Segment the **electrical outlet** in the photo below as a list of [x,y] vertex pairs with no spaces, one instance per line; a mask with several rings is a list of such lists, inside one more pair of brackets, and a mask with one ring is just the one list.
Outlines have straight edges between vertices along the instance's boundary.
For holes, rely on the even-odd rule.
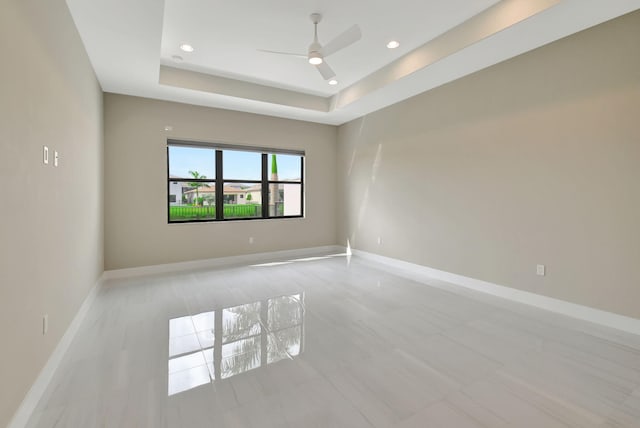
[[254,237],[249,237],[249,244],[253,244],[254,242]]
[[49,326],[48,314],[46,314],[43,316],[42,329],[42,334],[45,335],[47,334]]
[[382,239],[379,235],[377,239],[377,244],[380,245],[382,244]]
[[539,276],[545,276],[545,265],[541,265],[539,264],[536,269],[536,274]]
[[43,163],[46,165],[48,165],[49,161],[49,150],[47,146],[43,146]]

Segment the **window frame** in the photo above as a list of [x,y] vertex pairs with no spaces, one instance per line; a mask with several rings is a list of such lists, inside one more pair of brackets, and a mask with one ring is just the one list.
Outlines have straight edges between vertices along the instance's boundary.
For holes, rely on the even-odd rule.
[[[236,221],[305,218],[305,192],[304,188],[305,152],[300,150],[293,150],[220,143],[213,143],[167,139],[166,153],[167,157],[167,224],[202,223]],[[215,218],[201,219],[171,220],[171,213],[170,190],[172,182],[187,183],[211,183],[215,190]],[[215,178],[200,179],[171,177],[170,170],[170,147],[182,147],[205,148],[214,150],[214,156]],[[224,187],[226,183],[261,184],[261,217],[244,217],[224,218]],[[261,156],[261,180],[224,179],[223,150],[229,150],[249,152],[259,152]],[[300,215],[269,215],[269,188],[270,184],[294,184],[300,186]],[[295,181],[287,180],[270,180],[268,168],[269,154],[295,155],[300,157],[300,179]]]

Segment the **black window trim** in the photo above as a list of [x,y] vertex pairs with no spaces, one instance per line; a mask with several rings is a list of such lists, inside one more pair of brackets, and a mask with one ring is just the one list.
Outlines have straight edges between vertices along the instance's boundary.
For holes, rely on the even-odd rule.
[[[167,218],[168,224],[199,223],[238,221],[286,219],[295,218],[304,218],[305,214],[304,209],[304,173],[305,151],[297,150],[219,143],[202,142],[186,140],[167,139],[167,145],[166,149],[167,157]],[[213,183],[215,191],[216,219],[170,220],[170,209],[171,203],[169,202],[170,186],[172,182],[199,183]],[[215,179],[195,179],[171,177],[169,173],[170,166],[169,151],[170,146],[201,148],[215,149]],[[261,184],[262,201],[268,201],[262,204],[262,217],[254,217],[224,218],[224,183],[248,183]],[[261,163],[262,175],[260,180],[223,179],[223,150],[229,150],[255,152],[261,153]],[[269,184],[293,184],[300,185],[300,215],[269,216]],[[268,163],[268,156],[271,154],[296,155],[301,157],[299,181],[283,180],[269,180]]]

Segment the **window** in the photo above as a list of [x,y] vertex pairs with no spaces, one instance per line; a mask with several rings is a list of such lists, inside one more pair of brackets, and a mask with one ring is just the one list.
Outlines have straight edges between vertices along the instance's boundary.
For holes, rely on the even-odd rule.
[[304,189],[303,181],[304,163],[304,152],[283,150],[168,140],[167,154],[168,158],[168,223],[303,217]]
[[302,181],[301,177],[302,169],[302,158],[299,156],[272,153],[268,155],[269,186],[270,216],[276,217],[299,216],[302,214]]

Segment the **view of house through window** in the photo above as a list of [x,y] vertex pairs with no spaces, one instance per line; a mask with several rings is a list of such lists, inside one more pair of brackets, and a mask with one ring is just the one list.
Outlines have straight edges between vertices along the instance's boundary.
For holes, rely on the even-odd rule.
[[282,152],[271,149],[249,148],[225,145],[210,145],[169,140],[168,145],[168,222],[181,222],[293,217],[301,217],[303,213],[303,187],[304,152]]
[[269,182],[269,198],[270,216],[300,216],[302,213],[302,205],[301,201],[302,189],[302,183],[300,179],[296,178],[295,171],[301,171],[302,165],[302,160],[301,156],[268,154],[268,160]]

